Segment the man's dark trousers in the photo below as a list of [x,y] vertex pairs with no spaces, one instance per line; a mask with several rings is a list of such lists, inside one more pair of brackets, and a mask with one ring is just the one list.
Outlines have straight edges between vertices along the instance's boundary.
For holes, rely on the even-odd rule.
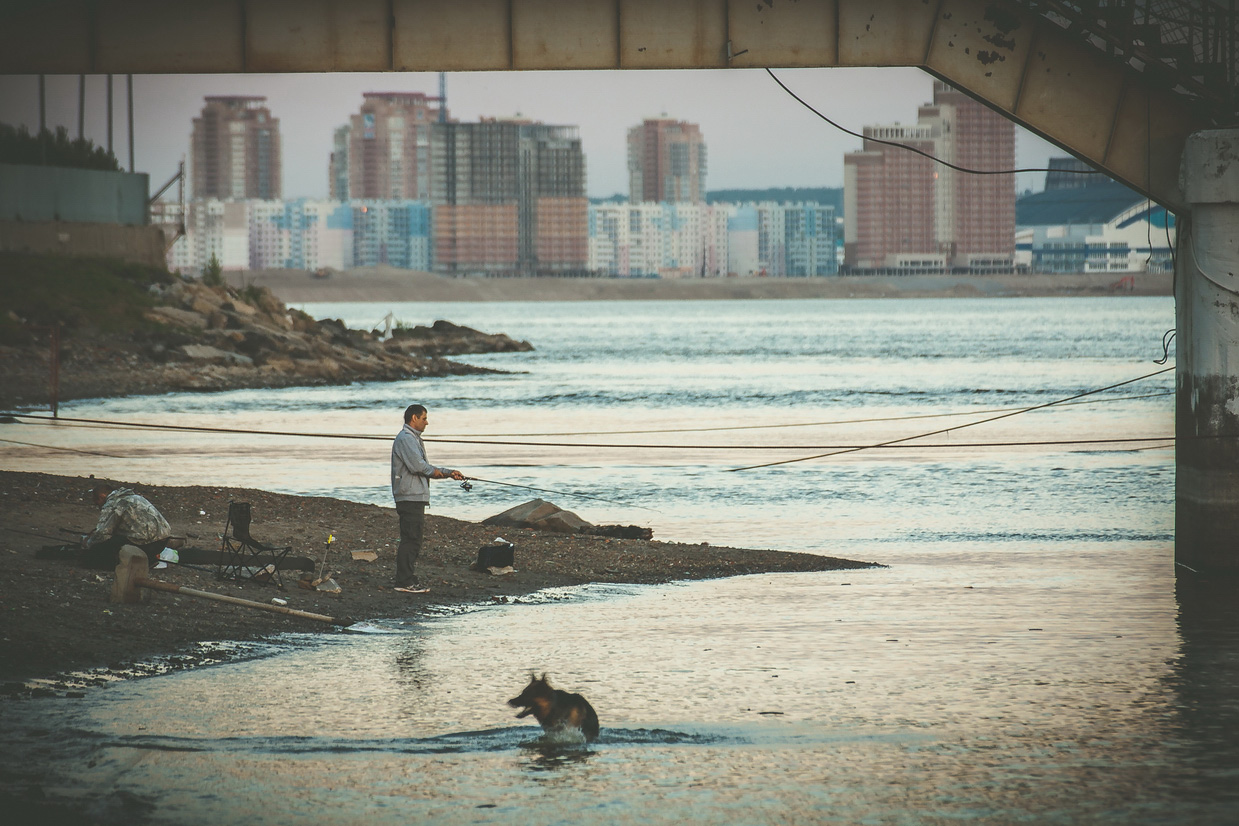
[[396,508],[399,519],[400,541],[397,551],[396,582],[398,587],[408,587],[418,583],[415,573],[415,566],[420,555],[422,544],[426,502],[401,501],[396,503]]

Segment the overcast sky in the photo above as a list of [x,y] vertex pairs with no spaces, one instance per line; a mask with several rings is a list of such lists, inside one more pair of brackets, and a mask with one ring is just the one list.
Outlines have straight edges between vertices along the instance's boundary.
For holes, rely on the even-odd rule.
[[[843,154],[860,148],[860,140],[834,129],[784,92],[763,70],[733,70],[494,72],[449,73],[447,77],[448,114],[460,121],[519,115],[546,124],[578,125],[587,164],[589,196],[627,195],[626,131],[648,117],[667,117],[699,124],[708,148],[707,189],[843,186]],[[332,131],[360,109],[363,91],[411,91],[437,95],[437,73],[350,74],[142,75],[134,77],[135,171],[150,173],[152,191],[175,173],[178,161],[188,155],[192,119],[201,111],[205,95],[264,95],[282,130],[284,197],[326,198]],[[854,132],[873,124],[916,123],[917,106],[932,101],[932,77],[914,68],[857,69],[829,68],[775,71],[783,82],[822,113]],[[39,120],[36,76],[0,76],[0,122],[37,129]],[[78,118],[78,76],[46,77],[47,124],[64,125],[75,138]],[[105,76],[86,77],[85,136],[107,146]],[[129,163],[125,76],[114,76],[113,150],[124,167]],[[1044,167],[1048,158],[1067,154],[1017,127],[1017,166]],[[1018,191],[1042,189],[1044,173],[1018,175]]]

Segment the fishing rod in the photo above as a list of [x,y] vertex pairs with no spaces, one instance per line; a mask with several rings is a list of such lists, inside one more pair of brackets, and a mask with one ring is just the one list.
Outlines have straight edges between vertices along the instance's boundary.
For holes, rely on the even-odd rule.
[[20,529],[4,526],[3,529],[7,531],[45,539],[49,539],[60,543],[65,544],[63,537],[59,537]]
[[466,491],[471,491],[473,482],[480,482],[558,495],[563,495],[600,501],[625,507],[629,507],[658,512],[656,509],[601,497],[571,492],[539,488],[530,486],[483,479],[476,477],[465,476],[460,486]]

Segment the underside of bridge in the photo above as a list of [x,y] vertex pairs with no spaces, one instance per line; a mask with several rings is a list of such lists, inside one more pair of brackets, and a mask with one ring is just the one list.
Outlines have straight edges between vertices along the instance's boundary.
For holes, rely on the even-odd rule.
[[1072,3],[1029,0],[515,0],[198,0],[190,4],[152,0],[29,0],[0,5],[0,73],[113,74],[748,68],[913,66],[927,70],[1173,210],[1184,208],[1177,168],[1188,134],[1230,120],[1233,20],[1210,17],[1210,0],[1172,3],[1125,1]]
[[1239,314],[1234,271],[1239,271],[1239,167],[1239,127],[1236,111],[1236,14],[1234,0],[555,0],[195,0],[30,0],[0,3],[0,74],[123,74],[846,67],[912,66],[924,69],[1178,214],[1178,493],[1177,559],[1186,569],[1239,571],[1239,441]]

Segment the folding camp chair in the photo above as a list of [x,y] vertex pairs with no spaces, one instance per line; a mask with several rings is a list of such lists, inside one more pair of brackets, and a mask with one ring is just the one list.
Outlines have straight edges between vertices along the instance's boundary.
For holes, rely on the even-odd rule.
[[253,581],[274,584],[282,590],[283,584],[279,575],[280,569],[285,563],[291,547],[274,547],[254,539],[250,533],[251,515],[251,505],[247,502],[233,502],[229,504],[227,520],[222,540],[218,575],[222,578]]

